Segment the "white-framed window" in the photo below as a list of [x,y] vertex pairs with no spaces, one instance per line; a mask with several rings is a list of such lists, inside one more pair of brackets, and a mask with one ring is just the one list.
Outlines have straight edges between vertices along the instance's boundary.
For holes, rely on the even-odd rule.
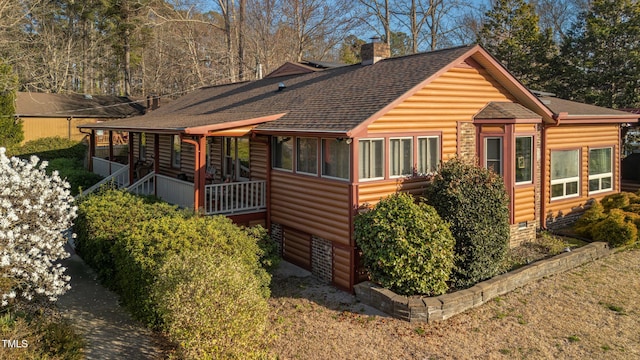
[[551,150],[551,199],[554,200],[578,196],[579,192],[579,184],[580,180],[579,175],[579,168],[580,152],[577,148],[573,150]]
[[181,165],[181,140],[179,135],[173,135],[172,138],[172,166],[173,168],[177,168],[179,169]]
[[390,159],[389,163],[390,169],[390,177],[394,177],[412,175],[413,173],[413,138],[390,138],[389,142],[390,144]]
[[318,142],[317,138],[310,138],[300,137],[297,138],[296,157],[296,171],[302,173],[317,175],[318,153]]
[[349,172],[350,162],[350,151],[349,149],[350,145],[344,139],[322,139],[322,176],[326,177],[350,180]]
[[293,167],[293,141],[292,137],[274,136],[272,143],[272,168],[292,171]]
[[424,175],[436,173],[441,159],[440,152],[440,138],[437,136],[430,136],[426,137],[418,137],[418,146],[417,173],[420,175]]
[[589,194],[613,190],[613,176],[612,169],[613,159],[612,157],[613,151],[612,147],[608,147],[604,148],[589,149]]
[[359,142],[359,180],[365,180],[380,179],[384,178],[384,139],[361,139]]
[[525,184],[532,183],[533,177],[533,155],[532,157],[533,149],[533,136],[517,136],[515,140],[515,180],[516,184]]
[[486,137],[484,142],[485,150],[485,159],[484,163],[486,168],[492,170],[496,173],[502,175],[503,173],[503,143],[502,145],[503,137]]

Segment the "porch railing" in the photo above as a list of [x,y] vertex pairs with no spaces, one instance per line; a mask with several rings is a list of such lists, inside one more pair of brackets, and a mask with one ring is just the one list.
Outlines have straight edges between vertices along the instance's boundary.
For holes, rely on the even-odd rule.
[[93,172],[103,177],[107,177],[122,169],[124,167],[129,165],[122,164],[115,162],[110,161],[99,157],[92,157],[93,165]]
[[248,181],[244,182],[227,183],[208,185],[205,186],[205,214],[234,214],[238,213],[262,210],[266,209],[266,181]]
[[[121,188],[129,186],[129,165],[124,165],[114,172],[107,176],[99,182],[87,189],[82,192],[82,196],[89,194],[101,187],[103,185],[111,183],[114,184],[116,188]],[[121,163],[117,165],[122,165]]]
[[186,208],[194,208],[194,184],[190,182],[185,181],[158,174],[155,174],[156,188],[157,196],[167,202]]
[[154,185],[155,173],[153,171],[143,177],[127,188],[128,192],[138,195],[154,195]]

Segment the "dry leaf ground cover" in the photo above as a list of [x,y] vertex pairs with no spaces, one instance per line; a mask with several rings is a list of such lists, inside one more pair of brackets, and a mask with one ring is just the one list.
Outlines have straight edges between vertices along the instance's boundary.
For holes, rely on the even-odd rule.
[[359,303],[350,295],[320,283],[312,277],[284,277],[276,275],[273,280],[271,331],[271,350],[279,359],[559,359],[640,359],[640,250],[627,250],[556,276],[540,280],[471,310],[440,323],[430,324],[409,323],[393,319]]

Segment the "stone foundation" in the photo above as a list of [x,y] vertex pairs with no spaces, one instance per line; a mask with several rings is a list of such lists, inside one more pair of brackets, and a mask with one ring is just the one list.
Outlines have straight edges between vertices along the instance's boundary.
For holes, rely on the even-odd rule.
[[537,227],[536,221],[528,221],[521,224],[515,224],[510,226],[510,247],[516,247],[526,242],[531,242],[535,240],[537,235],[536,231]]
[[271,225],[271,237],[272,239],[276,244],[278,250],[278,254],[283,257],[283,232],[281,224],[273,223]]
[[332,254],[332,243],[329,241],[313,235],[311,239],[312,245],[311,263],[312,267],[311,272],[319,279],[324,282],[328,283],[332,283],[332,265],[333,261]]

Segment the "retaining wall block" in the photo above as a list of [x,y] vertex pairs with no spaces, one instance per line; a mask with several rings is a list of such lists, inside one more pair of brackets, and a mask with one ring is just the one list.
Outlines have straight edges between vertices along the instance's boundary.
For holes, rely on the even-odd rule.
[[409,314],[409,322],[428,322],[429,318],[429,314],[428,309],[424,302],[423,303],[423,298],[410,297],[408,302]]
[[467,289],[463,290],[457,291],[456,292],[443,295],[439,297],[442,304],[443,319],[446,319],[463,311],[469,309],[473,307],[475,294],[474,292]]
[[354,291],[356,295],[357,299],[358,299],[362,302],[368,305],[371,305],[371,288],[375,286],[376,285],[368,281],[365,281],[358,284],[354,285]]
[[484,289],[477,284],[472,287],[468,289],[467,290],[473,293],[473,307],[476,307],[483,304],[484,303],[483,298],[483,293]]
[[394,304],[391,300],[396,294],[389,290],[384,288],[378,287],[371,287],[371,305],[384,312],[388,314],[393,315]]
[[430,297],[428,298],[422,298],[423,302],[427,310],[428,316],[428,322],[440,321],[444,320],[442,308],[442,303],[439,297]]
[[395,295],[390,299],[393,305],[393,316],[400,319],[406,320],[410,320],[409,301],[409,297],[400,295]]

